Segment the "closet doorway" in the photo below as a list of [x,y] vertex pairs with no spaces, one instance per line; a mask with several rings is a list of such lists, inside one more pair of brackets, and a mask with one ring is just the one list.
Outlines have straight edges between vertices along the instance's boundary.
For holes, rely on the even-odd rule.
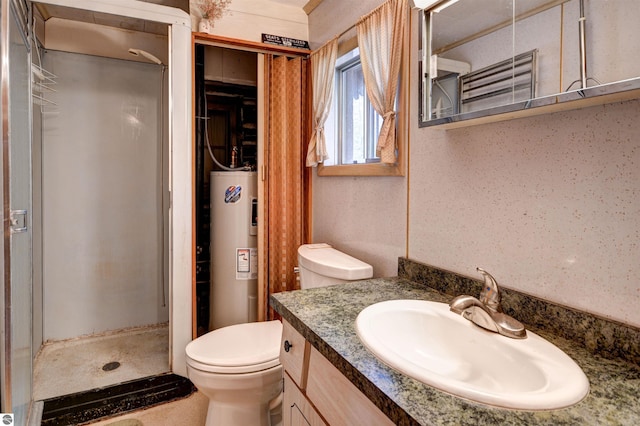
[[[209,331],[207,320],[211,314],[209,307],[209,296],[211,287],[209,254],[208,211],[206,172],[212,166],[206,140],[208,136],[211,149],[224,165],[233,163],[233,147],[237,147],[238,165],[248,164],[256,170],[258,177],[258,320],[269,319],[268,302],[269,288],[275,288],[269,281],[269,271],[284,267],[292,273],[286,278],[287,284],[277,286],[283,289],[293,289],[296,284],[293,268],[296,264],[289,255],[286,267],[269,261],[269,255],[277,253],[275,249],[269,250],[272,234],[268,229],[269,216],[282,214],[277,199],[292,198],[299,199],[296,216],[300,219],[300,236],[292,246],[310,241],[310,208],[311,202],[310,173],[303,165],[309,133],[310,101],[303,91],[297,108],[297,128],[280,134],[277,143],[296,147],[292,161],[283,164],[272,161],[277,152],[273,149],[274,127],[293,128],[284,121],[270,121],[270,75],[267,71],[270,57],[281,56],[305,60],[310,51],[256,43],[197,33],[194,37],[195,66],[194,81],[195,94],[194,129],[194,172],[195,176],[194,225],[194,250],[193,325],[193,338]],[[255,106],[245,81],[230,81],[224,71],[233,69],[223,59],[234,56],[255,58]],[[235,90],[236,94],[216,94],[228,97],[238,97],[237,101],[215,101],[216,89]],[[307,89],[308,73],[305,68],[296,84]],[[294,187],[283,180],[287,174],[298,179],[299,184]],[[223,80],[210,79],[215,69],[222,69]],[[271,174],[272,170],[283,167],[288,171],[280,177]],[[274,184],[269,191],[269,181]]]

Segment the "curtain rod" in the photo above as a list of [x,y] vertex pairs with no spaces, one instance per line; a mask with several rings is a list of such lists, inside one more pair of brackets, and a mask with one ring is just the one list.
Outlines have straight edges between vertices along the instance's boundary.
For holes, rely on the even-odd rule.
[[346,29],[338,35],[338,38],[342,37],[345,34],[357,26],[358,23],[367,18],[371,15],[373,14],[386,5],[386,4],[391,2],[391,0],[387,0],[372,10],[368,13],[360,17],[360,18],[357,22]]
[[354,24],[352,25],[338,35],[338,38],[342,37],[344,35],[351,30],[355,28],[357,24]]

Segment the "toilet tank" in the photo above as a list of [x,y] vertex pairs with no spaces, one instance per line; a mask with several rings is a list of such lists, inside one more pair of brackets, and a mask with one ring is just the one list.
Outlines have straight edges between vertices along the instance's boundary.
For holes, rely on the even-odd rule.
[[328,286],[353,281],[367,279],[371,278],[373,274],[372,266],[335,249],[327,244],[322,243],[318,244],[311,244],[301,245],[298,249],[298,260],[301,289]]

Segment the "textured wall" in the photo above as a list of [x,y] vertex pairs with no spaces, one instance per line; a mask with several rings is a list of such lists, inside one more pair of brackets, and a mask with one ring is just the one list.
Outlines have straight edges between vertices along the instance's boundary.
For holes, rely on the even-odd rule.
[[313,189],[313,242],[327,242],[335,247],[372,265],[376,277],[397,275],[397,258],[405,255],[406,235],[406,217],[407,183],[406,178],[398,177],[320,177],[314,176]]
[[[50,51],[45,56],[46,68],[57,75],[56,93],[50,96],[57,106],[46,110],[43,119],[43,165],[42,178],[43,238],[44,340],[56,340],[129,327],[168,322],[168,306],[162,307],[163,274],[162,191],[161,145],[159,136],[161,74],[159,66],[62,52]],[[168,288],[164,293],[168,301]]]
[[[384,2],[383,0],[342,1],[338,0],[323,0],[310,14],[308,19],[309,27],[310,45],[312,49],[316,49],[322,46],[328,40],[353,26],[361,16],[365,15]],[[355,37],[355,30],[351,29],[349,34]]]
[[640,302],[640,124],[637,119],[640,108],[639,100],[586,109],[447,131],[428,129],[416,130],[411,152],[411,180],[409,226],[409,258],[471,276],[478,276],[474,269],[478,265],[491,272],[503,285],[559,303],[638,325],[640,318],[637,308]]

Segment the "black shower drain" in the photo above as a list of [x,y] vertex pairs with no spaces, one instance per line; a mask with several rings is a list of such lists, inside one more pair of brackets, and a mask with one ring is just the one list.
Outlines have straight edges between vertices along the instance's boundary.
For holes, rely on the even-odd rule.
[[102,367],[103,371],[111,371],[117,369],[121,365],[119,362],[115,361],[114,362],[110,362],[106,364]]

